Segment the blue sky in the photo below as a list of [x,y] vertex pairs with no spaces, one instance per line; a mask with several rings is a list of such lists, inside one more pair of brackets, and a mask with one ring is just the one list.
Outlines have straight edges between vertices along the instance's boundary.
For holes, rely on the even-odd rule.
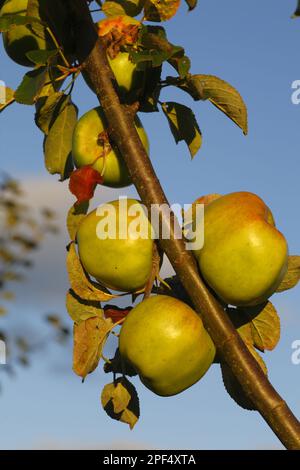
[[[292,82],[300,78],[299,58],[300,20],[290,20],[296,1],[254,1],[250,2],[201,0],[195,12],[187,14],[184,4],[178,16],[167,24],[170,40],[185,47],[192,60],[192,72],[216,75],[234,85],[245,99],[249,114],[249,134],[246,138],[237,127],[209,103],[194,103],[188,97],[172,88],[164,92],[162,99],[175,101],[192,106],[203,133],[203,147],[192,163],[183,142],[176,147],[163,115],[141,115],[151,143],[151,156],[160,179],[171,202],[188,203],[203,194],[247,190],[259,194],[272,209],[278,226],[288,239],[291,254],[300,254],[299,183],[299,139],[300,107],[291,103]],[[108,379],[98,370],[83,385],[71,371],[71,349],[53,346],[34,356],[31,369],[20,370],[14,379],[4,376],[0,407],[1,424],[0,448],[70,447],[75,448],[125,447],[213,449],[248,448],[280,448],[280,444],[257,413],[242,411],[224,391],[218,366],[213,366],[202,381],[177,397],[165,399],[153,395],[142,386],[138,385],[141,402],[142,416],[132,433],[123,425],[109,419],[100,408],[99,399],[101,388]],[[27,328],[31,324],[39,331],[42,324],[41,313],[60,311],[70,324],[64,309],[64,293],[67,287],[64,263],[64,246],[67,240],[63,225],[63,216],[72,202],[66,184],[58,183],[56,177],[47,175],[43,165],[42,135],[33,125],[33,108],[13,106],[1,114],[0,139],[1,167],[24,182],[29,199],[34,205],[47,204],[57,210],[62,226],[61,236],[48,240],[36,257],[36,264],[26,283],[17,290],[17,300],[9,318],[2,320],[4,325],[14,324],[14,328]],[[296,413],[300,417],[299,385],[300,367],[291,363],[291,343],[300,337],[299,287],[292,291],[273,298],[282,320],[282,332],[280,344],[274,352],[265,354],[271,381]],[[1,47],[0,54],[0,78],[13,87],[17,86],[25,70],[7,60]],[[79,78],[74,97],[81,114],[97,105],[96,99]],[[114,190],[97,192],[96,202],[113,199],[118,195]],[[131,188],[121,194],[135,194]]]

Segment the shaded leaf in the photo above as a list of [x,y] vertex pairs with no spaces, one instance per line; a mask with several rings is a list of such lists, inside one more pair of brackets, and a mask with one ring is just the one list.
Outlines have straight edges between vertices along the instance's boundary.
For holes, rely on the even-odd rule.
[[104,387],[101,396],[101,402],[104,409],[111,418],[125,423],[129,425],[132,430],[140,416],[139,401],[136,389],[125,377],[122,377]]
[[87,165],[73,171],[70,176],[69,188],[71,192],[75,196],[77,200],[76,204],[80,204],[89,201],[94,195],[97,184],[101,184],[103,182],[103,178],[98,171],[94,169],[91,165]]
[[69,101],[59,114],[52,125],[48,134],[45,139],[44,145],[45,159],[45,165],[50,174],[60,174],[62,179],[66,178],[70,172],[72,159],[71,155],[73,131],[76,124],[78,111],[76,106],[70,101]]
[[198,0],[185,0],[186,4],[187,3],[189,10],[190,11],[192,11],[197,5]]
[[146,0],[144,7],[144,16],[147,21],[159,22],[168,20],[172,18],[176,14],[180,4],[180,0]]
[[192,159],[200,148],[202,143],[202,135],[195,117],[191,109],[183,105],[173,102],[166,102],[162,104],[162,108],[168,120],[171,130],[177,144],[180,141],[184,140],[188,146]]
[[65,95],[61,92],[54,92],[49,89],[49,95],[40,98],[37,104],[37,108],[35,116],[35,122],[37,126],[47,136],[51,127],[58,115],[69,102],[69,97]]
[[117,297],[117,295],[110,294],[105,288],[91,281],[82,266],[76,251],[75,244],[72,242],[69,247],[69,250],[67,256],[67,269],[69,277],[70,285],[73,290],[80,298],[84,300],[99,301],[107,301],[113,298]]
[[39,50],[29,51],[26,55],[28,59],[32,62],[37,65],[45,65],[50,61],[48,60],[54,57],[58,54],[58,49],[53,49],[55,50]]
[[8,106],[14,102],[15,101],[14,94],[15,92],[11,88],[7,87],[1,85],[1,81],[0,84],[0,113]]
[[89,207],[89,203],[87,202],[83,202],[85,203],[78,204],[74,204],[70,209],[68,213],[67,220],[67,226],[69,235],[71,240],[75,240],[77,231],[80,223],[83,219],[87,213]]
[[297,7],[293,15],[292,14],[292,18],[296,18],[300,16],[300,0],[298,0]]
[[103,310],[99,301],[85,301],[79,297],[72,290],[68,290],[66,298],[66,307],[69,314],[72,320],[76,323],[80,322],[96,316],[103,318]]
[[239,92],[231,85],[218,77],[209,75],[192,75],[183,83],[177,85],[186,91],[196,100],[208,100],[224,113],[227,116],[240,127],[245,135],[248,133],[248,125],[247,108]]
[[46,82],[48,76],[47,67],[40,67],[29,72],[25,74],[21,83],[15,92],[15,100],[19,103],[29,105],[33,105],[37,100]]
[[13,15],[5,15],[0,18],[0,32],[5,32],[9,30],[13,27],[17,26],[33,24],[41,24],[41,20],[37,18],[32,16],[27,16],[15,14],[11,14]]
[[291,289],[297,285],[300,279],[300,256],[289,256],[288,259],[288,268],[284,278],[279,286],[276,291],[277,292],[283,292],[283,291]]
[[[225,362],[220,362],[221,369],[223,382],[226,390],[231,397],[238,405],[244,409],[249,410],[256,410],[250,397],[246,395],[242,387],[238,381],[233,374],[230,368]],[[267,376],[267,369],[265,364],[263,360],[260,356],[251,345],[246,344],[249,350],[252,354]]]
[[99,363],[104,345],[112,326],[112,322],[103,318],[97,316],[84,320],[79,323],[75,323],[73,332],[74,336],[73,355],[73,371],[78,375],[84,379],[87,375],[95,370]]
[[125,363],[122,359],[120,354],[119,349],[117,349],[114,357],[104,364],[104,371],[105,373],[109,373],[120,374],[132,377],[132,376],[136,376],[138,375],[134,368],[129,364],[127,362]]

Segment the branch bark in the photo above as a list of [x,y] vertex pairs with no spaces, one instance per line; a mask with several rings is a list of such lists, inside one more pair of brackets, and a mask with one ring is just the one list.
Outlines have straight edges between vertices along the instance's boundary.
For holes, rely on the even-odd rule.
[[[207,289],[200,277],[196,263],[191,252],[186,251],[184,241],[175,236],[181,229],[173,213],[171,218],[162,216],[161,220],[162,224],[171,234],[170,239],[160,239],[160,246],[166,254],[190,297],[195,309],[200,315],[218,350],[218,354],[228,365],[247,395],[286,448],[291,449],[300,449],[300,424],[285,402],[272,386],[244,344],[222,307]],[[169,204],[148,156],[141,142],[134,126],[132,112],[125,106],[121,104],[116,90],[114,77],[107,61],[105,50],[96,33],[86,0],[69,0],[70,18],[73,24],[77,40],[77,57],[88,75],[107,118],[110,134],[120,150],[142,201],[148,208],[152,205]]]

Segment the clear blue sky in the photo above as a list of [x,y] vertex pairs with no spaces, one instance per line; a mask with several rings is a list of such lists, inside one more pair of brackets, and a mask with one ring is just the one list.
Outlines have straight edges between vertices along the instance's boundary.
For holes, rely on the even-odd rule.
[[[249,113],[249,136],[245,138],[240,130],[209,103],[194,103],[182,93],[170,88],[162,98],[192,105],[203,133],[203,148],[192,163],[184,144],[175,145],[164,117],[159,115],[141,115],[151,142],[151,155],[156,169],[171,202],[188,203],[206,193],[225,193],[238,190],[248,190],[259,194],[271,207],[279,227],[288,239],[291,254],[300,254],[299,183],[300,161],[299,129],[300,107],[291,103],[291,83],[300,78],[300,20],[290,20],[296,1],[254,0],[250,2],[201,0],[195,12],[188,15],[184,4],[176,18],[167,24],[171,42],[185,46],[192,60],[192,72],[217,75],[235,86],[245,99]],[[0,407],[1,424],[0,448],[67,447],[133,447],[210,449],[219,448],[280,448],[278,441],[256,413],[243,411],[224,392],[218,367],[214,366],[201,382],[177,397],[165,399],[154,396],[139,384],[142,414],[141,419],[132,433],[123,425],[110,420],[100,408],[99,397],[101,387],[108,378],[97,372],[83,384],[71,371],[71,349],[53,346],[35,356],[30,370],[20,370],[14,379],[4,376]],[[33,126],[33,108],[13,106],[1,115],[0,138],[1,168],[23,180],[31,202],[55,206],[61,219],[72,200],[67,194],[67,187],[46,174],[43,164],[41,133]],[[48,241],[45,247],[36,257],[36,267],[23,287],[18,287],[18,297],[10,319],[2,320],[4,325],[13,323],[15,328],[23,329],[35,324],[38,333],[41,323],[41,313],[52,311],[64,312],[64,292],[67,286],[64,264],[64,246],[67,236],[63,230],[61,236]],[[291,342],[300,338],[300,287],[294,291],[273,298],[282,318],[282,338],[275,352],[265,354],[271,380],[299,417],[300,413],[300,367],[291,364]],[[0,48],[0,78],[14,88],[25,70],[8,60]],[[81,114],[98,103],[80,79],[74,97]],[[97,195],[98,200],[112,199],[117,195],[112,190]]]

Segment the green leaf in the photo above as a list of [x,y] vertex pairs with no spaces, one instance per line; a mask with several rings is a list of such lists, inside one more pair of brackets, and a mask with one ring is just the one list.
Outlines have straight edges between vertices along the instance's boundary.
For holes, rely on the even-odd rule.
[[300,256],[289,256],[288,261],[288,268],[284,278],[281,283],[279,287],[277,288],[276,292],[282,292],[291,289],[297,285],[300,279]]
[[108,290],[98,284],[91,281],[87,274],[84,270],[77,254],[74,241],[69,246],[67,257],[67,269],[69,277],[71,288],[79,298],[89,301],[108,301],[118,296],[111,294]]
[[62,179],[66,178],[71,169],[70,167],[72,144],[72,139],[73,133],[77,120],[78,109],[70,100],[63,108],[56,118],[50,129],[48,134],[45,139],[44,145],[45,159],[45,165],[50,174],[60,174]]
[[237,90],[225,81],[217,77],[209,75],[192,75],[183,82],[178,84],[177,86],[190,94],[194,100],[208,100],[240,127],[245,135],[248,133],[248,125],[247,108],[241,96]]
[[86,301],[77,296],[73,290],[68,290],[66,298],[66,305],[67,311],[74,322],[77,323],[88,319],[97,316],[103,318],[103,310],[99,301]]
[[17,89],[15,93],[15,100],[19,103],[29,105],[33,105],[37,100],[46,82],[48,76],[47,67],[40,67],[29,72],[25,74],[21,83]]
[[69,102],[69,97],[61,92],[55,92],[54,93],[52,89],[49,95],[39,99],[35,116],[35,122],[37,126],[44,134],[48,135],[49,131],[59,114]]
[[142,10],[145,2],[140,0],[115,0],[113,1],[105,1],[102,6],[102,10],[105,15],[109,17],[112,16],[127,15],[133,17],[137,16]]
[[185,0],[188,6],[189,10],[190,11],[192,11],[195,7],[196,9],[197,4],[197,0]]
[[34,34],[44,40],[46,39],[46,35],[47,35],[45,27],[42,23],[40,18],[40,14],[41,6],[44,2],[43,0],[28,0],[27,6],[27,10],[26,15],[30,17],[34,17],[40,21],[33,23],[32,22],[31,28]]
[[16,26],[25,25],[41,24],[41,21],[37,18],[31,16],[27,16],[15,14],[11,15],[6,15],[1,17],[0,20],[0,32],[5,32]]
[[296,18],[300,16],[300,0],[298,0],[298,2],[296,10],[292,16],[292,18]]
[[7,107],[15,101],[14,94],[16,93],[11,88],[3,86],[0,83],[0,113]]
[[202,137],[201,132],[198,125],[195,117],[191,109],[183,105],[173,102],[166,102],[162,104],[162,108],[168,120],[170,127],[172,133],[177,144],[180,141],[184,140],[188,146],[192,159],[196,154],[200,148],[202,143]]
[[136,47],[127,47],[127,49],[133,62],[136,63],[147,61],[151,61],[153,67],[161,66],[163,62],[168,60],[173,57],[176,57],[175,61],[184,56],[184,49],[180,46],[172,45],[167,39],[164,28],[156,26],[143,26],[140,31],[137,50]]
[[79,226],[81,222],[85,217],[87,213],[89,205],[89,201],[86,201],[80,204],[74,204],[70,209],[68,213],[67,220],[67,226],[69,235],[71,240],[75,240],[77,231]]
[[182,52],[176,54],[167,61],[175,68],[179,75],[182,79],[186,77],[189,72],[191,65],[191,63],[190,58],[184,55],[184,51],[180,51]]
[[139,401],[137,392],[134,386],[124,376],[116,380],[112,383],[106,385],[103,389],[101,396],[101,404],[108,415],[113,419],[120,421],[129,425],[132,430],[139,418],[140,414]]
[[148,21],[159,22],[168,20],[172,18],[176,14],[180,4],[180,0],[146,0],[144,8],[144,18]]
[[49,63],[49,60],[56,56],[58,53],[58,49],[53,49],[55,50],[36,50],[26,53],[27,58],[32,62],[37,65],[45,65]]

